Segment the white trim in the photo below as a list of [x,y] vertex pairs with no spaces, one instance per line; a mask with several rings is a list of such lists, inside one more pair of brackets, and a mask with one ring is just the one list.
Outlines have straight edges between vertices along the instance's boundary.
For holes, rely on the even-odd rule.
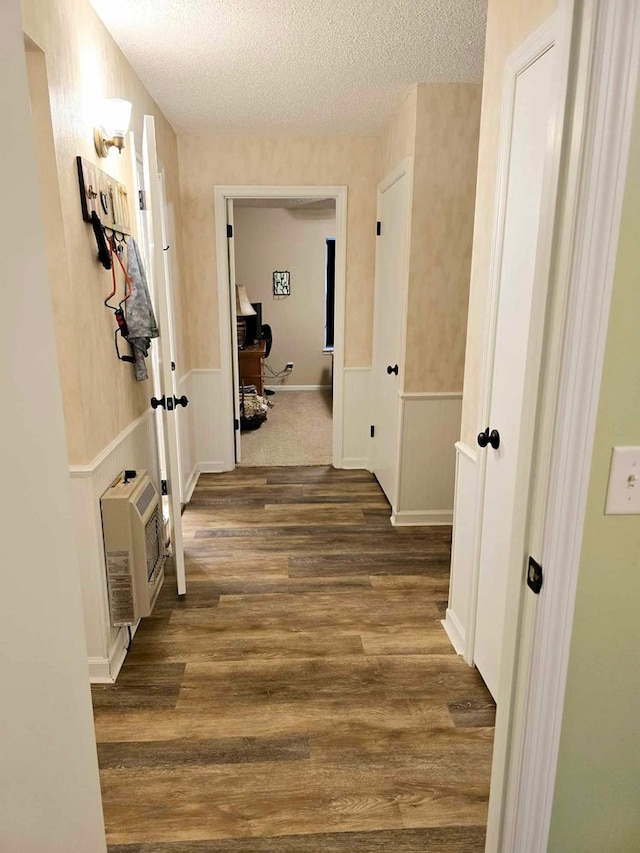
[[191,369],[187,375],[206,374],[218,373],[222,373],[222,369],[218,367],[219,368],[195,368]]
[[[107,657],[89,657],[88,661],[90,682],[94,684],[114,684],[126,657],[129,638],[127,628],[120,627],[114,638]],[[139,619],[131,628],[131,636],[135,636],[141,620]]]
[[[550,95],[553,104],[545,163],[536,254],[527,362],[525,374],[512,523],[509,532],[508,566],[513,567],[507,577],[500,673],[496,692],[497,710],[486,840],[486,853],[508,852],[502,845],[505,814],[509,807],[505,795],[514,746],[512,742],[516,714],[517,659],[523,614],[523,554],[529,543],[528,530],[532,505],[533,474],[540,415],[538,400],[544,373],[544,344],[548,331],[547,313],[553,293],[550,287],[555,230],[559,220],[559,178],[562,159],[574,6],[574,0],[561,0],[558,10],[513,53],[505,63],[495,211],[486,313],[480,430],[489,424],[501,277],[513,118],[518,76],[553,47],[554,57],[553,87]],[[484,494],[486,481],[487,453],[478,454],[478,471],[473,569],[469,593],[465,661],[473,665],[483,527]]]
[[455,650],[458,655],[463,655],[466,643],[465,632],[454,612],[447,607],[445,619],[441,623],[451,642]]
[[[401,302],[400,315],[400,334],[398,362],[399,366],[398,389],[404,388],[408,304],[409,294],[410,260],[412,227],[414,170],[414,159],[410,156],[401,160],[398,164],[377,186],[376,220],[381,221],[382,194],[406,175],[407,179],[406,214],[406,228],[402,261],[403,265],[402,275],[398,282]],[[401,487],[402,444],[404,409],[398,394],[398,404],[399,408],[395,452],[396,468],[393,486],[387,497],[393,506],[397,505]],[[376,307],[379,301],[380,278],[379,273],[380,268],[379,255],[381,243],[377,240],[375,254],[373,341],[374,349],[376,344]],[[373,383],[370,387],[370,410],[374,411],[377,404]],[[369,462],[371,471],[375,474],[375,458],[372,451]],[[372,356],[371,375],[374,379],[375,352]]]
[[332,386],[330,385],[271,385],[272,384],[263,386],[267,389],[278,391],[324,391],[331,390]]
[[197,464],[196,464],[186,481],[184,489],[184,501],[187,505],[191,499],[197,483],[200,472]]
[[346,301],[347,186],[312,186],[216,185],[214,190],[215,232],[217,263],[218,316],[223,395],[219,405],[229,408],[224,418],[224,430],[221,437],[224,459],[224,470],[232,470],[235,466],[235,433],[233,427],[234,400],[231,358],[232,346],[231,314],[229,294],[229,265],[226,230],[227,218],[227,199],[248,198],[334,198],[336,206],[335,215],[336,248],[335,269],[335,293],[333,375],[333,432],[332,449],[333,465],[341,468],[343,464],[344,408],[344,348]]
[[[485,331],[483,351],[481,415],[478,427],[480,431],[489,425],[500,290],[501,269],[506,222],[506,209],[509,174],[508,168],[511,148],[517,79],[528,67],[557,43],[559,16],[557,11],[524,41],[505,62],[499,148],[495,214],[493,229],[488,289],[485,316]],[[478,468],[475,539],[472,581],[469,592],[469,620],[465,661],[472,666],[474,662],[474,654],[484,509],[484,494],[486,481],[487,453],[482,453],[477,457]],[[544,186],[540,222],[544,221],[550,205],[555,208],[555,200],[549,197],[549,186]],[[514,513],[514,518],[522,516],[522,506],[528,499],[528,492],[514,495],[518,508]],[[521,430],[527,429],[527,436],[521,435],[521,445],[527,445],[532,426],[528,425]],[[558,144],[554,148],[554,158],[559,166],[560,150]],[[525,391],[531,393],[531,379],[538,379],[529,375],[529,384]],[[546,182],[550,172],[545,164]],[[535,320],[542,321],[540,315],[532,321],[532,329]],[[540,280],[536,261],[536,279]],[[539,237],[541,243],[543,230],[541,226]],[[551,219],[546,227],[550,232]]]
[[465,443],[463,441],[459,441],[455,443],[455,449],[459,454],[464,456],[468,459],[475,464],[477,463],[477,454],[475,450],[471,448]]
[[222,473],[227,470],[224,466],[224,462],[220,460],[215,460],[213,461],[209,461],[199,462],[197,466],[198,474],[205,473]]
[[595,30],[591,35],[586,135],[582,148],[584,159],[579,180],[577,214],[571,235],[570,298],[562,362],[542,552],[546,580],[539,601],[533,637],[529,697],[524,728],[523,761],[514,794],[519,791],[514,826],[515,849],[528,853],[545,853],[548,843],[578,574],[592,454],[620,224],[640,54],[640,10],[635,0],[624,2],[595,2]]
[[368,470],[369,462],[368,457],[348,457],[342,459],[342,469],[357,469]]
[[440,399],[462,399],[462,392],[406,392],[398,391],[398,397],[402,400]]
[[445,525],[450,526],[453,522],[453,512],[450,510],[433,510],[429,511],[415,510],[393,512],[390,519],[393,526],[430,526]]
[[78,478],[91,477],[96,471],[107,459],[114,450],[118,447],[120,443],[148,418],[154,412],[150,407],[131,423],[120,433],[95,457],[93,461],[85,465],[69,465],[69,473],[72,478]]

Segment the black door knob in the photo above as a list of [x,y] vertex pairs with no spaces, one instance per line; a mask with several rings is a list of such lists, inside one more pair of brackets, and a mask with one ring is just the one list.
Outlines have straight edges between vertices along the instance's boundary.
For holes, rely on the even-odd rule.
[[392,367],[391,365],[387,366],[387,374],[391,375],[392,374],[398,375],[399,371],[398,365],[396,363],[396,365]]
[[478,434],[477,439],[478,445],[483,448],[490,444],[494,449],[498,449],[500,445],[500,433],[496,430],[490,430],[489,426],[484,431]]
[[183,394],[180,398],[174,396],[174,399],[175,405],[179,405],[185,407],[187,406],[189,402],[188,398],[184,395]]
[[165,397],[164,395],[160,398],[151,397],[151,406],[154,410],[160,407],[165,408]]

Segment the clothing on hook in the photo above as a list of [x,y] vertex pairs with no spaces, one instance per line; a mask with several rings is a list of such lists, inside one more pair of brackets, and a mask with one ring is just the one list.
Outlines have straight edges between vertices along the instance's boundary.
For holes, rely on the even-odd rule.
[[137,381],[142,381],[148,378],[147,368],[145,362],[152,338],[159,338],[159,332],[151,299],[148,288],[143,262],[136,241],[131,237],[128,244],[127,261],[127,272],[130,283],[131,292],[126,304],[126,316],[128,327],[127,340],[132,346],[135,358],[134,374]]

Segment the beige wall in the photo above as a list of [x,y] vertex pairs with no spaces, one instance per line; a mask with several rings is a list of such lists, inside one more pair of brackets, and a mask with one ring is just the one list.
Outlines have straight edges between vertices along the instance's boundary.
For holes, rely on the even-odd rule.
[[216,368],[220,366],[217,300],[217,288],[214,207],[214,186],[219,185],[342,185],[348,186],[345,362],[346,367],[368,366],[371,359],[376,199],[376,185],[379,167],[379,138],[284,138],[203,137],[188,135],[180,137],[178,142],[182,198],[184,267],[188,305],[194,306],[190,313],[191,366],[195,368]]
[[379,178],[381,182],[405,158],[414,156],[415,151],[418,86],[414,85],[390,120],[382,136],[381,143],[381,157]]
[[[135,383],[130,365],[116,361],[113,344],[114,319],[101,303],[110,289],[110,274],[97,263],[95,243],[90,226],[82,220],[75,162],[76,154],[98,163],[102,169],[131,186],[128,152],[120,156],[114,150],[106,160],[99,160],[93,146],[93,128],[99,103],[106,97],[122,97],[133,102],[132,126],[140,140],[143,114],[155,114],[160,159],[165,168],[168,201],[172,203],[178,226],[180,217],[176,143],[175,134],[95,14],[87,0],[24,0],[22,5],[24,32],[44,51],[50,96],[50,112],[55,148],[55,160],[46,137],[37,136],[43,195],[58,201],[59,214],[44,224],[54,225],[59,258],[50,271],[69,458],[71,464],[88,463],[148,406],[150,383]],[[31,91],[41,91],[45,69],[31,62]],[[179,357],[186,369],[185,341],[178,321]],[[42,127],[46,99],[41,97],[36,119]],[[179,291],[176,296],[178,316],[182,314]]]
[[489,0],[478,158],[478,167],[469,304],[469,317],[467,335],[461,439],[471,446],[475,446],[475,436],[480,426],[479,417],[485,316],[495,201],[504,64],[509,55],[539,26],[556,10],[556,0]]
[[549,847],[549,853],[578,850],[582,853],[621,853],[640,849],[640,726],[638,720],[640,677],[637,652],[640,647],[640,516],[604,516],[604,509],[612,446],[640,445],[640,291],[637,278],[640,265],[640,89],[636,101],[635,117],[620,234],[613,297],[605,355],[570,654]]
[[[234,228],[237,283],[245,286],[251,302],[262,302],[262,320],[273,328],[273,345],[268,362],[273,369],[280,370],[288,360],[294,362],[294,372],[283,383],[290,385],[331,385],[331,358],[324,353],[326,237],[335,237],[335,211],[330,209],[308,210],[301,208],[258,208],[238,207],[234,212]],[[288,270],[291,275],[291,296],[273,298],[273,270]],[[283,380],[271,379],[267,373],[266,384],[279,385]]]
[[404,391],[409,392],[447,392],[462,391],[477,162],[481,88],[479,84],[437,84],[419,84],[411,90],[390,121],[382,137],[380,181],[407,157],[413,158],[413,177]]
[[462,391],[476,177],[481,88],[479,84],[453,84],[440,83],[418,85],[411,236],[404,391],[409,392],[448,392]]

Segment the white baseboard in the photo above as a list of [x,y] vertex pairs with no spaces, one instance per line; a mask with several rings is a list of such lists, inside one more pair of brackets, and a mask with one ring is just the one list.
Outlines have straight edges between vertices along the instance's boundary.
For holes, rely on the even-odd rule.
[[[90,683],[97,684],[114,684],[126,658],[129,635],[126,627],[120,627],[115,636],[108,657],[88,657]],[[140,619],[131,629],[131,636],[134,637],[140,624]]]
[[369,470],[369,460],[365,457],[360,458],[343,458],[342,463],[340,467],[347,469],[360,469]]
[[[473,665],[473,643],[475,627],[475,592],[477,580],[476,527],[478,480],[478,465],[475,450],[459,440],[456,445],[456,476],[449,599],[447,614],[451,614],[459,636],[463,640],[462,652],[468,665]],[[459,651],[454,641],[452,632],[446,630],[454,646]]]
[[197,483],[198,477],[200,473],[198,466],[196,464],[187,479],[184,490],[184,503],[186,504],[190,501]]
[[465,653],[466,644],[465,633],[457,618],[451,609],[447,608],[445,620],[440,621],[451,642],[457,654],[462,655]]
[[106,657],[89,657],[88,662],[90,683],[95,684],[110,684],[115,681],[111,676],[110,660]]
[[332,386],[316,385],[295,385],[283,384],[281,385],[264,385],[265,389],[272,390],[275,392],[282,391],[330,391]]
[[198,474],[205,473],[221,473],[226,470],[224,461],[211,461],[201,462],[197,464],[197,470]]
[[414,510],[394,512],[391,516],[391,522],[393,526],[425,526],[452,525],[453,521],[453,512],[448,510],[436,510],[428,511]]

